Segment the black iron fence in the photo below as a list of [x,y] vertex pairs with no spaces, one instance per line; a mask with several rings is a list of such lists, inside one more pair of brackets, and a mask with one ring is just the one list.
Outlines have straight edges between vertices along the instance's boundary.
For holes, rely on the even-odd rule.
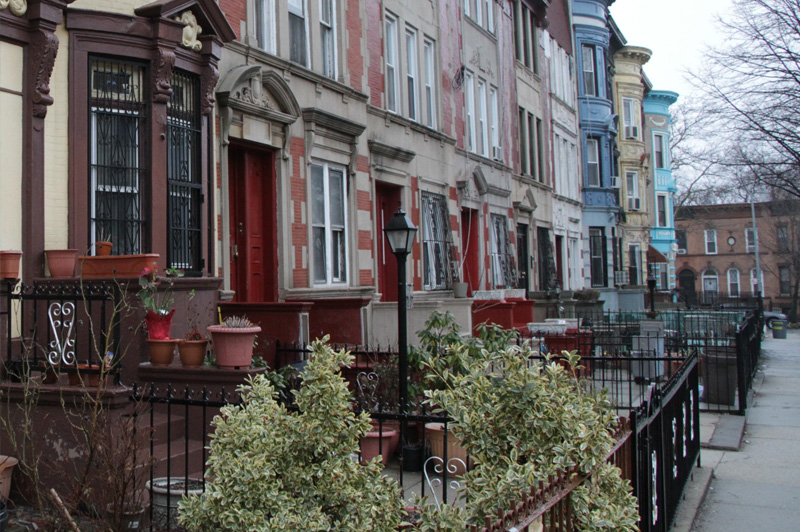
[[85,380],[102,373],[116,375],[121,356],[120,350],[120,318],[122,295],[120,287],[112,282],[59,281],[26,285],[14,280],[2,284],[0,318],[1,355],[5,379],[16,380],[38,376],[46,383],[58,381],[62,373],[69,374],[71,379]]
[[639,503],[640,520],[639,529],[643,532],[666,531],[673,520],[685,485],[700,454],[700,433],[698,373],[697,355],[691,355],[677,373],[671,377],[664,386],[652,386],[648,391],[647,397],[640,406],[631,411],[630,422],[635,441],[634,465],[635,473],[634,490]]

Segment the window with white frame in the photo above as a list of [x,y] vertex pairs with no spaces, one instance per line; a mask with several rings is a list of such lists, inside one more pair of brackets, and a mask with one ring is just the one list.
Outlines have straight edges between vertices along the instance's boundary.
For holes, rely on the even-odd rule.
[[629,283],[632,285],[638,285],[642,284],[641,279],[641,248],[639,243],[629,244],[628,254],[629,264]]
[[638,172],[634,171],[626,171],[626,196],[627,198],[628,210],[637,211],[641,209],[641,202],[639,194]]
[[417,32],[411,28],[406,28],[405,38],[406,46],[406,86],[408,105],[408,118],[415,121],[418,121],[418,83],[417,60]]
[[506,217],[501,215],[491,214],[491,242],[492,288],[502,288],[510,286],[511,272],[510,254],[508,245],[509,241],[507,221]]
[[464,15],[468,16],[472,16],[472,12],[471,5],[473,0],[464,0],[463,4],[464,14]]
[[469,71],[466,71],[464,84],[465,88],[467,121],[467,149],[471,152],[476,152],[477,146],[476,136],[477,136],[476,128],[475,105],[475,86],[473,74]]
[[425,123],[428,127],[435,128],[437,124],[436,117],[436,71],[434,41],[425,38],[423,48],[423,56],[424,80],[425,92],[423,105],[425,106]]
[[584,44],[581,49],[582,53],[583,93],[587,96],[598,96],[596,69],[596,48],[593,46]]
[[539,72],[538,41],[537,36],[536,18],[533,11],[522,2],[515,2],[514,21],[514,29],[516,60],[520,62],[526,67],[537,73]]
[[706,254],[717,254],[717,239],[716,230],[704,230],[705,238],[705,248]]
[[728,293],[729,297],[736,298],[740,297],[740,274],[738,269],[732,269],[727,270],[728,288]]
[[571,64],[571,57],[561,46],[555,38],[551,36],[550,41],[551,54],[548,60],[548,67],[550,71],[550,84],[551,92],[558,98],[571,107],[574,103],[573,70]]
[[450,288],[449,252],[448,223],[449,215],[445,195],[423,191],[421,196],[423,279],[424,290],[438,290]]
[[607,246],[604,227],[590,227],[589,232],[590,260],[590,268],[591,286],[596,287],[607,286]]
[[753,253],[755,250],[755,230],[751,227],[747,227],[745,230],[745,235],[746,249],[747,253]]
[[478,108],[477,112],[478,126],[478,148],[477,152],[485,157],[489,156],[488,128],[487,105],[487,99],[486,82],[480,78],[478,81],[478,93],[477,104]]
[[535,176],[539,182],[544,183],[545,179],[544,170],[544,147],[543,142],[544,138],[543,127],[543,122],[541,118],[537,117],[536,116],[535,121],[536,143],[535,147],[536,151],[536,171]]
[[305,67],[309,67],[308,54],[307,21],[306,12],[306,0],[288,0],[289,27],[290,49],[290,60]]
[[709,294],[714,294],[718,293],[719,289],[719,281],[717,272],[713,270],[705,270],[702,275],[702,282],[703,292]]
[[520,172],[523,174],[529,174],[529,167],[527,143],[527,112],[524,108],[520,107],[518,109],[518,135],[517,135],[519,144],[518,148],[520,167]]
[[667,137],[665,134],[657,133],[654,136],[654,152],[656,169],[665,169],[669,168],[669,159]]
[[668,213],[668,209],[667,207],[668,203],[666,194],[660,193],[656,195],[656,211],[657,219],[656,221],[657,227],[669,227]]
[[321,46],[322,74],[330,78],[336,78],[336,34],[334,0],[319,0],[320,16],[320,38]]
[[502,160],[502,154],[500,150],[499,122],[498,96],[496,87],[490,87],[489,98],[489,124],[491,144],[491,157],[498,160]]
[[782,265],[778,267],[779,275],[779,292],[781,297],[791,297],[791,268],[786,265]]
[[274,0],[256,0],[254,5],[255,13],[255,29],[258,46],[263,50],[272,54],[276,54],[276,36],[275,9]]
[[471,19],[478,25],[491,33],[495,32],[494,21],[494,0],[464,0],[464,14]]
[[629,98],[622,98],[624,135],[625,139],[639,139],[639,108],[638,103],[635,99]]
[[486,12],[486,28],[490,33],[494,33],[495,29],[494,4],[494,0],[483,0],[483,5]]
[[598,139],[594,138],[587,138],[586,144],[587,172],[586,181],[588,187],[600,187],[600,167],[599,144]]
[[347,232],[346,223],[347,215],[345,169],[324,163],[312,163],[311,168],[311,192],[313,256],[313,276],[315,284],[320,285],[347,283]]
[[399,108],[399,100],[398,57],[398,25],[397,18],[386,11],[385,18],[385,72],[386,94],[386,110],[397,113]]
[[776,226],[777,251],[782,253],[789,252],[789,227],[785,224],[781,223]]

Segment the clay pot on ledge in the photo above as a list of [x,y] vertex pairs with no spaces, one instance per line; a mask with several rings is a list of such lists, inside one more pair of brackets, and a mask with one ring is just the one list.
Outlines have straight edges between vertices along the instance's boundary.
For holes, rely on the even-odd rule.
[[262,331],[260,326],[245,327],[231,327],[223,325],[213,325],[207,327],[207,331],[211,336],[217,366],[221,368],[239,368],[244,369],[249,368],[252,362],[254,342],[256,334]]
[[108,241],[96,241],[94,245],[95,251],[96,256],[110,256],[113,248],[113,244]]
[[17,251],[7,250],[5,251],[0,251],[0,278],[5,279],[19,279],[20,261],[23,251]]
[[147,339],[150,362],[152,366],[167,366],[171,365],[174,359],[175,349],[177,343],[177,339]]
[[70,278],[74,277],[75,269],[78,253],[77,249],[56,249],[45,251],[46,257],[46,261],[48,269],[52,278]]
[[178,342],[179,358],[183,367],[190,368],[197,368],[203,366],[206,357],[208,341],[204,339],[200,340],[189,340],[185,339]]

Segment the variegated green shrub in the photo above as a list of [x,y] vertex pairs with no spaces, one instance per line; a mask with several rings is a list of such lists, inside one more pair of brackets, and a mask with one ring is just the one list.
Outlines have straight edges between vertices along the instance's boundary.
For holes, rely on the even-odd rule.
[[291,531],[384,532],[395,531],[402,518],[402,502],[397,482],[382,475],[381,463],[377,459],[361,466],[351,456],[359,451],[359,439],[370,429],[369,416],[353,414],[351,407],[352,398],[346,383],[339,374],[339,367],[352,363],[352,356],[344,352],[335,352],[321,340],[312,345],[313,354],[304,374],[302,387],[296,394],[297,411],[289,411],[277,401],[276,391],[264,376],[256,376],[242,387],[243,405],[225,407],[213,422],[215,429],[210,446],[206,490],[202,495],[185,498],[180,505],[180,522],[190,530],[200,532]]
[[572,504],[578,530],[636,530],[637,504],[628,482],[621,479],[619,469],[604,460],[615,442],[610,431],[615,427],[616,418],[604,394],[589,392],[575,376],[573,369],[579,362],[578,354],[564,352],[568,366],[549,360],[545,363],[533,362],[527,357],[532,353],[527,346],[488,350],[476,350],[474,345],[452,345],[446,356],[459,358],[459,366],[466,369],[456,373],[443,370],[437,364],[427,364],[446,385],[441,389],[426,392],[431,404],[445,411],[454,419],[453,432],[464,444],[476,464],[463,478],[465,506],[461,509],[450,508],[444,511],[423,510],[423,530],[463,530],[465,524],[483,524],[485,516],[495,515],[498,509],[507,509],[514,495],[525,492],[549,475],[577,466],[581,472],[589,473],[589,480],[573,493]]

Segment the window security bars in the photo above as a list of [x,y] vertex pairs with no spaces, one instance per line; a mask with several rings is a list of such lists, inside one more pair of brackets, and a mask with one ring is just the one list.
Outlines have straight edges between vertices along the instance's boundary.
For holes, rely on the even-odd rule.
[[450,288],[454,273],[450,270],[452,241],[450,229],[448,223],[450,218],[445,196],[422,191],[422,217],[423,281],[425,290],[441,290]]
[[203,195],[202,190],[202,176],[200,159],[201,149],[201,128],[199,106],[199,77],[177,70],[171,77],[172,95],[168,104],[167,133],[168,143],[167,147],[168,163],[167,171],[168,185],[168,263],[170,267],[183,269],[192,272],[202,271],[201,244]]
[[144,223],[141,197],[148,180],[144,151],[147,134],[146,124],[147,106],[144,85],[146,78],[146,68],[142,65],[130,62],[95,59],[90,60],[89,77],[90,169],[90,237],[91,241],[108,240],[114,243],[113,254],[137,254],[142,252],[142,228]]

